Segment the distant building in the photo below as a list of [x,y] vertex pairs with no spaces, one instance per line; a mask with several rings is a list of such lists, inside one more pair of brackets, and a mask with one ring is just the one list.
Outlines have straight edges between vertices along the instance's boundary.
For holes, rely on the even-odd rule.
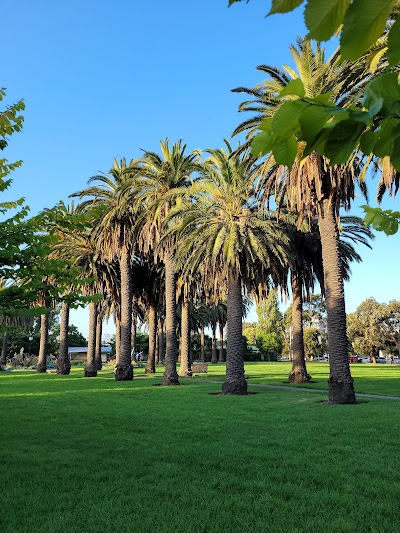
[[[87,353],[88,347],[69,347],[68,350],[69,356],[71,361],[82,362],[86,361],[87,357]],[[101,358],[103,363],[107,362],[107,359],[111,354],[112,349],[111,346],[101,346]]]

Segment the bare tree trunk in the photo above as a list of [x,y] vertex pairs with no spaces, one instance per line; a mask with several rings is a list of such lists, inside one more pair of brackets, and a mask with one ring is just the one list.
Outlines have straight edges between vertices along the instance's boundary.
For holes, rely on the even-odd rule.
[[185,296],[182,303],[181,328],[181,348],[180,367],[179,376],[187,376],[189,372],[190,366],[190,357],[189,353],[190,349],[190,308],[189,299]]
[[212,335],[212,353],[211,362],[214,364],[218,362],[217,354],[216,341],[216,323],[211,323]]
[[120,258],[121,294],[121,304],[120,309],[121,317],[120,350],[120,354],[118,362],[115,369],[115,381],[129,380],[133,380],[133,367],[131,361],[131,337],[132,315],[132,283],[130,261],[130,256],[126,247],[122,247]]
[[88,341],[87,358],[87,362],[84,371],[84,377],[97,377],[97,371],[95,361],[96,334],[97,322],[97,304],[94,302],[90,302],[89,307],[89,332]]
[[60,328],[60,340],[59,353],[57,363],[57,373],[61,375],[69,375],[71,366],[69,354],[68,349],[68,337],[69,315],[69,306],[67,302],[63,302],[61,307]]
[[330,368],[329,389],[329,402],[335,404],[355,404],[356,400],[353,382],[350,371],[348,356],[348,342],[346,330],[346,317],[343,279],[341,275],[338,246],[339,240],[338,228],[333,203],[325,199],[322,206],[323,212],[318,221],[321,238],[327,311],[328,335],[328,345]]
[[40,334],[40,344],[38,360],[36,370],[39,373],[45,373],[47,369],[47,347],[48,343],[49,321],[49,312],[41,315],[40,321],[41,325]]
[[226,379],[222,386],[222,390],[223,394],[228,394],[243,395],[247,394],[247,383],[244,377],[244,362],[243,351],[242,328],[242,303],[241,280],[239,275],[229,271],[228,276],[227,313],[227,323],[228,331],[226,365]]
[[293,358],[292,369],[289,375],[289,382],[297,384],[297,383],[308,382],[311,380],[311,376],[307,372],[305,359],[302,314],[303,299],[302,298],[302,285],[300,275],[296,272],[292,272],[291,278],[292,294],[292,339]]
[[162,362],[160,360],[159,343],[159,332],[158,327],[156,331],[155,348],[155,364],[158,365]]
[[2,344],[2,348],[0,360],[0,367],[5,366],[6,366],[7,360],[7,346],[8,342],[9,334],[8,332],[4,332],[4,334]]
[[205,359],[205,329],[203,324],[201,324],[200,343],[200,358],[204,363]]
[[96,336],[95,359],[95,363],[97,371],[102,369],[102,356],[101,352],[102,346],[102,324],[103,322],[101,314],[98,309],[97,319],[96,332]]
[[116,327],[115,338],[116,364],[118,364],[120,355],[120,320],[118,314],[115,314],[115,325]]
[[149,344],[148,357],[147,364],[145,369],[145,373],[155,373],[156,342],[157,328],[157,307],[156,300],[152,299],[149,305],[148,318],[149,340]]
[[170,255],[166,255],[164,262],[165,266],[165,286],[166,308],[166,346],[165,369],[163,380],[163,385],[179,385],[179,381],[177,371],[177,359],[178,353],[176,329],[176,280],[173,263],[173,259]]
[[163,364],[165,359],[165,352],[164,331],[164,321],[163,319],[159,319],[159,335],[158,340],[159,360],[160,364]]
[[[137,326],[137,314],[135,310],[134,310],[132,314],[131,338],[131,353],[134,354],[136,353],[136,346]],[[136,298],[133,300],[136,301]]]
[[225,360],[223,348],[223,330],[224,328],[220,321],[219,326],[219,340],[220,344],[219,351],[219,357],[218,362],[222,363],[226,361]]

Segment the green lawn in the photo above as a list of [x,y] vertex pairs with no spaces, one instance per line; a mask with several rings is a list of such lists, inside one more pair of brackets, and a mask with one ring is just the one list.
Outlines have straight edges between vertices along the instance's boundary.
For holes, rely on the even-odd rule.
[[[221,386],[200,379],[186,380],[178,387],[160,387],[161,377],[137,379],[132,382],[115,382],[111,371],[103,370],[97,378],[82,378],[82,369],[74,369],[71,376],[41,375],[27,371],[0,374],[2,453],[0,463],[0,488],[2,496],[0,511],[0,531],[5,533],[32,532],[202,532],[206,533],[273,532],[392,532],[398,530],[400,483],[398,464],[398,429],[400,422],[400,402],[374,399],[363,400],[357,405],[331,406],[326,403],[326,393],[318,393],[249,387],[256,394],[243,397],[226,397],[215,394]],[[289,367],[286,363],[246,364],[249,381],[281,383]],[[376,380],[380,393],[391,394],[396,368],[382,370],[367,366],[354,371],[362,387],[375,384],[375,371],[384,372]],[[315,363],[308,369],[322,387],[326,377],[327,365]],[[211,376],[221,377],[222,365],[211,368]]]
[[[375,365],[371,364],[351,364],[351,372],[354,379],[355,388],[356,392],[361,393],[396,396],[400,396],[400,365],[380,364]],[[291,367],[291,362],[286,362],[266,363],[260,362],[247,362],[245,365],[245,371],[248,379],[248,383],[262,383],[292,387],[288,382],[288,377]],[[312,378],[315,383],[310,383],[303,385],[296,385],[299,387],[328,390],[329,364],[325,362],[312,362],[307,364],[307,369]],[[209,364],[208,379],[214,379],[223,380],[225,372],[225,365],[219,364],[213,365]]]

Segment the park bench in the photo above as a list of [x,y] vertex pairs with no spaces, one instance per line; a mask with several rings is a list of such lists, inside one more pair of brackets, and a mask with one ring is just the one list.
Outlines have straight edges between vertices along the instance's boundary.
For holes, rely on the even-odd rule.
[[193,377],[194,374],[197,373],[205,373],[207,378],[208,370],[208,363],[193,363],[192,362],[190,375]]

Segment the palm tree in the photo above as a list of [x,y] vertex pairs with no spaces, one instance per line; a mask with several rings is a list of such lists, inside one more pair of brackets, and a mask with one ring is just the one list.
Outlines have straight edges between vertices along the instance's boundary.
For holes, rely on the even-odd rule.
[[223,394],[247,394],[247,384],[244,378],[244,362],[242,348],[242,336],[243,288],[253,292],[270,278],[276,280],[280,279],[281,267],[285,259],[287,238],[281,230],[273,214],[259,209],[259,203],[255,197],[256,174],[253,163],[246,152],[240,155],[234,153],[226,140],[227,150],[208,150],[210,157],[204,162],[201,174],[202,179],[192,185],[187,194],[187,200],[178,205],[170,215],[171,233],[176,232],[181,242],[179,250],[184,276],[197,272],[206,280],[213,280],[214,298],[224,298],[227,290],[227,322],[228,332],[226,378],[222,388]]
[[179,384],[178,376],[176,368],[178,353],[176,309],[176,274],[174,262],[175,251],[173,242],[165,243],[162,249],[159,245],[163,232],[163,223],[166,217],[176,202],[176,191],[186,187],[190,184],[189,179],[192,174],[199,170],[200,150],[195,150],[187,155],[185,154],[186,146],[179,140],[170,150],[168,139],[160,143],[161,155],[145,150],[143,157],[131,162],[130,168],[137,173],[136,185],[138,189],[137,202],[144,207],[143,212],[140,241],[142,250],[146,253],[152,251],[157,259],[161,259],[165,267],[166,345],[165,370],[163,380],[164,385],[175,385]]
[[131,259],[134,253],[136,242],[134,230],[137,214],[133,206],[132,175],[127,171],[126,162],[123,158],[119,163],[115,160],[109,174],[102,174],[91,177],[88,183],[97,183],[74,195],[93,197],[83,205],[93,210],[98,209],[100,214],[95,227],[97,243],[104,256],[110,261],[117,259],[119,263],[120,275],[120,295],[121,299],[120,306],[120,350],[118,362],[115,371],[115,377],[116,381],[133,379],[133,367],[131,363],[132,295],[132,284]]
[[[353,155],[348,165],[330,168],[325,158],[314,152],[301,160],[301,154],[290,169],[276,165],[271,154],[260,167],[261,176],[260,187],[264,189],[264,197],[271,197],[278,189],[281,196],[300,216],[317,217],[322,247],[324,282],[327,304],[328,340],[330,359],[329,397],[330,403],[355,403],[355,393],[348,360],[348,349],[344,292],[339,253],[338,213],[341,206],[348,210],[353,199],[356,178],[365,175],[359,161]],[[282,102],[277,96],[292,78],[300,78],[304,85],[306,97],[312,97],[329,92],[335,104],[341,106],[348,106],[358,94],[371,75],[364,57],[356,62],[342,62],[338,50],[326,61],[323,48],[318,45],[313,49],[310,41],[298,41],[297,47],[291,46],[291,52],[296,65],[297,72],[285,66],[286,73],[265,65],[257,67],[271,78],[253,89],[238,88],[235,92],[244,92],[252,96],[253,100],[242,103],[238,111],[256,111],[257,115],[237,127],[234,134],[248,130],[248,143],[264,118],[274,116]]]

